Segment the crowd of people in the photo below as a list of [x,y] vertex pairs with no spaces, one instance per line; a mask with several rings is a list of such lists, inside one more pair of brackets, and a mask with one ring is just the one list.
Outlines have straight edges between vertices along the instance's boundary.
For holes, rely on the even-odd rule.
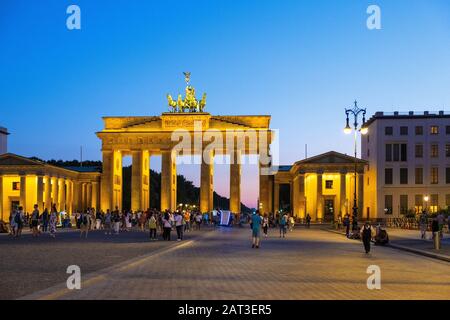
[[[77,212],[73,214],[74,227],[80,230],[80,238],[88,236],[89,231],[96,230],[101,230],[107,235],[117,235],[123,232],[128,232],[134,230],[139,230],[143,232],[148,232],[150,240],[158,240],[159,236],[164,240],[170,241],[172,238],[172,231],[176,231],[176,237],[177,241],[182,241],[184,233],[195,229],[200,230],[202,225],[218,224],[217,219],[211,218],[209,214],[202,214],[197,211],[190,211],[186,210],[173,212],[168,210],[162,212],[155,209],[149,209],[145,211],[121,211],[117,208],[113,211],[97,211],[93,208],[89,208],[82,212]],[[54,205],[49,212],[47,208],[40,212],[37,205],[34,205],[34,209],[31,214],[25,213],[22,206],[19,207],[12,212],[9,219],[9,233],[16,238],[21,236],[24,227],[28,226],[33,237],[48,233],[51,237],[55,238],[58,224],[62,225],[61,217]],[[69,227],[73,226],[69,223]]]

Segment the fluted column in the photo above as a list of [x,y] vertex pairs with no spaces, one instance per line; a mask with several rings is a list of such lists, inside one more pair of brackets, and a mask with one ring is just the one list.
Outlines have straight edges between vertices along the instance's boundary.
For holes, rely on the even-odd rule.
[[148,205],[148,200],[145,199],[148,194],[149,186],[149,152],[145,150],[138,150],[132,152],[132,166],[131,189],[131,209],[134,211],[142,210],[146,210]]
[[200,210],[202,213],[209,212],[213,210],[213,192],[214,188],[213,184],[214,162],[214,156],[213,151],[207,151],[206,153],[204,152],[203,154],[201,166],[200,204]]
[[232,162],[230,165],[230,211],[233,213],[241,213],[241,151],[236,151],[230,155],[230,159]]
[[176,211],[176,193],[177,183],[175,153],[171,150],[163,150],[162,153],[161,179],[161,211],[168,210]]
[[45,199],[44,208],[48,209],[49,211],[51,208],[51,179],[49,176],[45,176],[45,180],[44,189]]
[[73,197],[72,190],[72,181],[68,179],[66,179],[66,212],[69,214],[73,213],[72,212]]
[[364,217],[364,194],[363,190],[364,184],[364,175],[363,173],[359,173],[358,176],[358,218],[360,219]]
[[4,211],[4,202],[3,181],[3,177],[4,176],[0,175],[0,220],[5,221],[9,221],[6,219],[6,215]]
[[84,211],[87,209],[87,183],[81,183],[81,210]]
[[56,206],[56,210],[58,210],[59,206],[59,202],[58,191],[59,191],[58,184],[58,178],[54,177],[51,178],[52,196],[52,205]]
[[26,175],[21,175],[20,178],[20,206],[22,206],[24,211],[26,212],[27,210],[27,203],[26,198],[27,200],[26,187]]
[[269,212],[271,208],[269,206],[269,177],[267,173],[267,166],[265,166],[260,163],[259,166],[259,208],[258,208],[262,214]]
[[[100,205],[101,209],[105,212],[109,209],[114,210],[112,201],[113,185],[113,152],[110,150],[102,150],[102,157],[103,159],[102,164],[101,187]],[[75,194],[77,194],[77,189],[80,189],[80,192],[78,193],[77,206],[78,210],[80,210],[82,206],[81,196],[81,186],[75,185]]]
[[274,212],[279,211],[280,207],[279,195],[280,191],[280,186],[279,182],[275,181],[274,184]]
[[298,207],[299,217],[303,219],[306,217],[306,206],[305,187],[305,174],[300,172],[298,180],[298,188],[299,192],[298,197]]
[[345,172],[341,172],[340,175],[340,206],[341,216],[345,216],[347,213],[347,208],[346,203],[347,203],[346,184],[346,174]]
[[66,190],[65,186],[66,182],[65,178],[60,178],[58,182],[59,192],[59,211],[65,211],[66,203]]
[[37,178],[37,200],[38,208],[41,213],[44,209],[44,176],[42,175],[38,175]]
[[81,183],[77,181],[74,181],[73,184],[73,194],[72,207],[74,212],[80,212],[82,207],[81,198]]
[[97,181],[93,181],[91,184],[91,207],[95,209],[97,212],[98,208],[98,198],[99,192],[98,187],[98,183]]
[[322,177],[322,173],[321,171],[317,173],[317,198],[316,205],[317,209],[316,220],[323,220],[323,186]]
[[86,194],[87,204],[87,208],[92,208],[92,183],[87,183],[86,188]]

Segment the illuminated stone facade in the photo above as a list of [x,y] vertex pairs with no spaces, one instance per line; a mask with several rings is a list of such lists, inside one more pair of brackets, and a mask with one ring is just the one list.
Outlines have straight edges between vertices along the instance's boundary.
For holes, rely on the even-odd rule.
[[4,221],[8,221],[12,208],[19,206],[23,206],[25,212],[32,213],[34,204],[38,204],[41,213],[45,208],[50,210],[52,205],[56,205],[57,211],[64,211],[68,213],[84,210],[89,207],[97,208],[99,201],[99,194],[100,172],[96,171],[91,168],[63,168],[51,165],[38,161],[12,154],[7,153],[0,156],[0,219]]
[[[271,212],[277,212],[281,210],[292,212],[294,216],[303,219],[309,213],[313,221],[333,221],[347,213],[351,214],[354,200],[355,158],[336,152],[333,151],[299,161],[290,166],[278,166],[278,172],[269,178],[273,189],[273,208]],[[364,204],[364,194],[363,189],[364,169],[367,163],[363,160],[357,158],[356,165],[357,172],[356,181],[356,189],[359,217],[361,215]],[[289,199],[287,204],[280,202],[280,197]],[[283,185],[288,187],[280,190]]]
[[[146,210],[149,206],[149,173],[151,156],[160,155],[162,159],[161,172],[161,210],[175,210],[177,206],[176,195],[176,162],[177,156],[196,155],[201,155],[200,208],[201,212],[210,212],[213,208],[213,192],[214,170],[213,158],[217,155],[228,155],[235,161],[230,164],[230,211],[240,213],[240,198],[241,164],[240,159],[242,155],[256,154],[267,157],[269,151],[268,146],[272,140],[272,133],[269,128],[270,116],[214,116],[208,113],[195,112],[191,113],[174,113],[170,112],[159,116],[137,117],[104,117],[104,129],[96,134],[102,141],[103,165],[101,184],[100,206],[102,210],[122,208],[122,157],[132,155],[131,210]],[[260,201],[264,208],[271,208],[268,176],[261,176],[260,181]],[[260,148],[260,141],[262,136],[269,142]],[[179,148],[181,140],[184,150]]]

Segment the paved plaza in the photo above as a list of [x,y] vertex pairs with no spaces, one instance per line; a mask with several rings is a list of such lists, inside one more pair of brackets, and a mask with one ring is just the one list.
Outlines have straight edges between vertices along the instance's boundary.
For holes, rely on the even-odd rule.
[[[98,232],[86,241],[78,241],[76,232],[63,233],[54,243],[40,239],[21,239],[25,244],[11,244],[12,239],[0,238],[2,250],[8,248],[8,263],[2,258],[1,265],[7,276],[2,278],[2,288],[6,283],[11,292],[2,298],[50,299],[304,299],[450,299],[450,286],[449,263],[386,247],[374,247],[371,255],[364,255],[361,242],[347,239],[341,235],[314,228],[309,230],[300,228],[289,234],[286,239],[280,239],[276,230],[272,228],[269,238],[263,240],[261,249],[252,249],[250,245],[250,232],[248,228],[222,228],[217,230],[190,234],[184,242],[148,242],[144,236],[137,232],[123,234],[111,239]],[[82,274],[82,290],[66,290],[65,281],[68,276],[65,272],[68,264],[79,264]],[[369,290],[366,285],[368,276],[366,272],[368,265],[378,265],[381,269],[381,290]],[[17,273],[22,273],[24,279],[17,281]],[[29,285],[35,281],[41,285]],[[18,284],[19,289],[14,289],[14,284]],[[16,246],[16,251],[9,249]]]

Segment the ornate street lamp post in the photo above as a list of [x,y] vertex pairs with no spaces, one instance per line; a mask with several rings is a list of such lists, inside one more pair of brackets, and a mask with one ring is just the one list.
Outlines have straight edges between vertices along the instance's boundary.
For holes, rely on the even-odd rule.
[[[359,130],[362,135],[368,134],[368,129],[365,125],[365,120],[366,108],[359,108],[357,105],[357,101],[355,101],[353,108],[345,109],[346,117],[346,126],[344,129],[345,134],[352,134],[352,129],[349,123],[349,115],[353,114],[354,118],[353,126],[354,134],[354,156],[355,160],[354,169],[354,198],[353,211],[352,230],[356,230],[357,226],[358,209],[357,202],[357,134]],[[362,125],[358,130],[358,116],[362,113]]]

